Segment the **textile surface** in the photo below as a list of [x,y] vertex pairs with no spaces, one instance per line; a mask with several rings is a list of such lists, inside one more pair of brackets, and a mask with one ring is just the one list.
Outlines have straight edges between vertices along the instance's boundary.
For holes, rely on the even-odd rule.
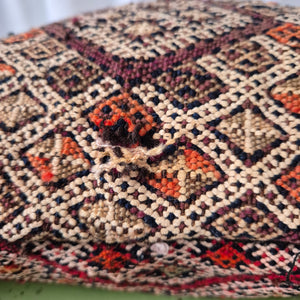
[[271,4],[223,1],[176,0],[132,5],[91,13],[0,40],[0,279],[9,279],[91,285],[113,289],[200,296],[268,296],[300,294],[300,122],[300,9]]

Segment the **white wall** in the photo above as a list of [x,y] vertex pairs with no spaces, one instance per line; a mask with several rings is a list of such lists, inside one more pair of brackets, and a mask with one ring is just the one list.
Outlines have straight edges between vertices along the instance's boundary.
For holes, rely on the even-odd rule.
[[123,5],[130,2],[137,2],[142,0],[0,0],[0,37],[6,36],[9,33],[21,33],[33,27],[36,27],[73,16],[80,13],[113,6]]
[[[142,0],[0,0],[0,37],[4,37],[9,33],[18,33],[23,32],[33,27],[39,26],[56,21],[84,12],[111,6],[115,6],[133,2],[144,1]],[[300,0],[271,0],[286,5],[296,5],[300,6]]]

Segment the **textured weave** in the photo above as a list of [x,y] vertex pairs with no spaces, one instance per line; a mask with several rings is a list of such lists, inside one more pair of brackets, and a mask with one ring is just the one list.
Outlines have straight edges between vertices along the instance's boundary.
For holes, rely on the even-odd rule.
[[133,5],[87,14],[0,41],[0,279],[78,284],[116,289],[199,296],[267,296],[300,294],[300,109],[300,9],[271,4],[222,1],[177,0]]

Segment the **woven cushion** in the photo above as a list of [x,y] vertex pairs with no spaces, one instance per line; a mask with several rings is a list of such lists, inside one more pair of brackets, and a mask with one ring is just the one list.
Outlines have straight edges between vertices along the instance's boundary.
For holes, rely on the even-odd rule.
[[84,15],[2,40],[0,44],[0,279],[82,284],[117,289],[200,296],[252,296],[295,295],[300,293],[300,184],[300,123],[300,24],[299,9],[260,3],[180,0],[132,5]]

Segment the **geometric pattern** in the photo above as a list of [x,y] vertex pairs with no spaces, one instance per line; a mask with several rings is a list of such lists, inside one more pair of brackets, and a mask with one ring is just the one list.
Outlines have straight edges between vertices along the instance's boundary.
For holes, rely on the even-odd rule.
[[136,290],[177,295],[243,297],[254,296],[299,295],[300,269],[299,251],[300,231],[300,128],[299,124],[300,104],[299,83],[300,67],[298,11],[291,7],[223,1],[176,0],[134,4],[83,15],[1,40],[0,51],[0,279],[26,280],[91,285],[122,290]]
[[[134,57],[138,59],[150,57],[160,57],[171,51],[176,51],[185,47],[202,39],[206,39],[213,38],[223,33],[228,31],[228,23],[230,20],[232,28],[237,28],[241,25],[249,25],[252,21],[250,17],[234,13],[233,18],[227,16],[228,10],[217,7],[212,7],[193,1],[193,4],[197,12],[188,9],[188,7],[183,7],[178,13],[169,14],[163,4],[158,12],[150,7],[146,8],[148,11],[141,11],[137,14],[137,6],[127,6],[116,11],[108,17],[103,13],[100,12],[98,16],[81,16],[76,21],[78,26],[74,26],[72,20],[66,23],[67,28],[72,30],[75,35],[84,39],[88,39],[103,50],[115,55],[126,59]],[[217,30],[210,20],[215,17],[219,23]],[[197,27],[194,22],[199,22],[201,21],[205,24],[203,28]],[[175,11],[177,9],[176,4],[170,4],[170,9]],[[81,26],[79,25],[88,22],[88,27]],[[125,22],[129,26],[124,26]]]
[[272,55],[267,52],[269,51],[262,46],[262,45],[255,41],[245,41],[218,53],[217,57],[227,63],[230,67],[234,69],[238,72],[248,77],[252,76],[259,73],[266,71],[274,65],[279,63],[278,59]]
[[246,258],[247,257],[240,252],[235,249],[232,242],[226,243],[226,245],[223,241],[223,245],[219,243],[221,247],[220,248],[213,251],[207,251],[207,255],[202,256],[209,259],[213,261],[214,264],[226,269],[235,267],[239,264],[248,264],[252,263]]
[[[171,145],[177,148],[172,156],[166,156],[164,160],[161,160],[157,163],[152,163],[151,167],[153,174],[150,178],[155,177],[149,180],[149,184],[161,191],[164,195],[178,198],[180,202],[185,202],[193,195],[199,197],[201,194],[210,189],[218,182],[222,181],[222,175],[224,175],[221,169],[217,166],[213,160],[203,153],[193,145],[187,147],[187,144],[180,143],[177,145]],[[174,166],[171,173],[166,172],[164,167],[166,160]]]
[[[276,139],[280,137],[280,131],[272,131],[273,126],[268,123],[260,116],[254,113],[250,110],[246,110],[238,114],[229,119],[224,119],[216,128],[228,136],[237,146],[241,148],[246,152],[254,151],[258,150],[262,147],[264,148]],[[247,132],[243,132],[243,128],[250,128],[254,128],[254,134],[252,135]]]
[[296,49],[300,47],[299,39],[300,35],[300,26],[295,25],[290,23],[286,23],[279,27],[274,28],[270,30],[266,33],[281,43],[287,44],[288,45]]
[[[148,140],[151,136],[156,125],[151,114],[147,113],[146,109],[135,100],[132,99],[128,93],[126,93],[117,97],[113,97],[99,104],[94,111],[89,114],[90,119],[99,129],[101,135],[104,140],[106,140],[108,136],[112,143],[115,144],[127,146],[137,146],[141,144],[150,146]],[[128,140],[130,140],[132,144],[128,145]]]
[[217,138],[225,141],[229,146],[237,157],[243,161],[249,166],[261,159],[270,149],[272,149],[287,139],[287,133],[279,126],[266,118],[261,112],[259,108],[251,103],[246,101],[242,105],[237,107],[228,115],[223,117],[213,131]]
[[207,102],[212,99],[217,98],[221,92],[225,92],[226,88],[224,84],[215,74],[211,74],[204,69],[200,67],[196,68],[189,68],[191,62],[188,63],[183,65],[163,74],[158,78],[158,82],[163,83],[163,87],[166,91],[165,94],[167,98],[169,98],[175,107],[181,107],[182,105],[190,109],[191,108]]
[[236,239],[250,239],[254,238],[258,239],[262,236],[268,240],[275,238],[282,232],[280,228],[270,226],[271,222],[275,222],[272,218],[272,213],[264,211],[265,207],[256,199],[255,194],[251,190],[247,190],[247,192],[237,199],[227,207],[219,210],[217,218],[211,222],[207,222],[206,226],[210,230],[215,230],[220,233],[224,232],[224,228],[227,234]]
[[284,82],[277,85],[272,89],[271,90],[271,96],[276,100],[281,102],[288,111],[299,114],[300,112],[299,108],[300,106],[300,91],[299,93],[300,86],[299,81],[299,77],[300,76],[296,75]]
[[290,195],[296,199],[296,201],[300,201],[300,187],[299,183],[300,177],[299,178],[300,172],[300,167],[298,164],[296,167],[289,172],[284,172],[287,174],[283,174],[280,178],[276,180],[276,184],[280,187],[288,191]]
[[49,85],[62,97],[66,99],[72,98],[82,92],[91,84],[97,84],[101,82],[102,78],[100,70],[95,66],[88,62],[84,59],[75,58],[58,67],[53,67],[49,69],[45,79],[46,79]]
[[9,80],[10,77],[15,74],[16,71],[15,70],[13,67],[6,64],[0,59],[0,82],[3,83]]
[[[231,296],[244,297],[266,297],[271,294],[279,296],[287,295],[299,295],[298,286],[300,278],[300,261],[297,255],[300,250],[299,245],[293,245],[274,241],[269,243],[232,241],[219,240],[203,241],[194,239],[190,240],[179,240],[168,243],[168,253],[164,255],[151,251],[150,247],[137,243],[110,244],[90,242],[78,245],[68,242],[54,242],[50,240],[25,242],[17,246],[0,242],[1,249],[0,253],[3,263],[0,270],[0,279],[6,279],[8,275],[14,280],[25,280],[29,277],[34,281],[46,282],[53,281],[62,284],[85,284],[100,288],[104,285],[116,290],[161,293],[172,295],[200,294],[209,297]],[[26,273],[22,272],[23,265],[26,261],[31,266]],[[176,278],[180,278],[185,290],[178,290],[178,283]],[[26,249],[26,253],[21,253],[19,249]],[[149,280],[150,284],[140,284]],[[207,288],[208,284],[212,288]]]
[[21,53],[29,59],[33,61],[43,60],[51,57],[65,50],[64,47],[55,40],[50,38],[48,38],[44,40],[23,50],[22,51]]
[[28,159],[31,165],[36,171],[44,182],[56,181],[60,179],[68,177],[74,173],[82,171],[89,167],[89,160],[85,158],[84,154],[76,142],[71,137],[55,134],[47,138],[28,149],[25,153],[25,155]]
[[[100,199],[103,201],[86,201],[79,212],[79,216],[82,222],[87,226],[90,233],[96,238],[101,240],[105,239],[111,243],[120,242],[120,241],[125,242],[131,239],[133,235],[137,238],[141,239],[151,232],[151,227],[143,222],[142,213],[136,208],[131,207],[131,210],[126,210],[121,204],[127,200],[123,199],[119,199],[117,195],[113,195],[108,199]],[[113,215],[113,220],[109,225],[109,220]],[[124,226],[124,221],[127,224]]]
[[14,132],[19,128],[23,126],[28,122],[33,122],[31,121],[38,120],[45,112],[45,108],[29,91],[23,90],[19,90],[14,92],[10,95],[3,97],[0,100],[1,105],[0,110],[0,128],[7,132]]

